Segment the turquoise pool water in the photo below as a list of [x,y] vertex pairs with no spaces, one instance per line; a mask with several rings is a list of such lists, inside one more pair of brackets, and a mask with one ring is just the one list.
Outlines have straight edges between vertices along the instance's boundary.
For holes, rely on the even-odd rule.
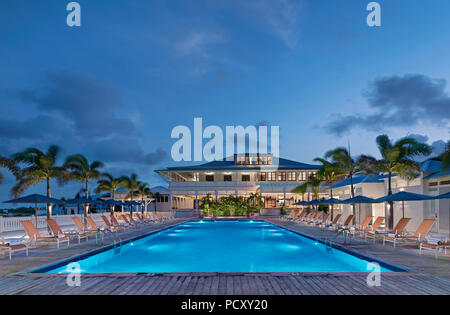
[[[123,245],[119,254],[115,254],[113,249],[76,261],[80,264],[82,273],[133,273],[200,272],[371,272],[367,268],[369,261],[357,257],[334,248],[330,254],[323,244],[263,221],[192,221]],[[50,273],[66,273],[66,264],[57,268],[46,272]],[[382,267],[381,272],[389,272],[393,270]]]

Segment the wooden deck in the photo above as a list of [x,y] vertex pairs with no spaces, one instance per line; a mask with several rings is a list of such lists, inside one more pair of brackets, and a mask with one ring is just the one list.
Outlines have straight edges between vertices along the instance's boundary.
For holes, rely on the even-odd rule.
[[425,295],[445,295],[450,293],[450,281],[439,277],[415,274],[401,275],[382,275],[380,287],[368,287],[366,283],[366,275],[339,275],[335,274],[291,275],[286,274],[277,276],[269,275],[227,275],[205,276],[194,275],[164,276],[142,275],[116,276],[82,276],[80,287],[69,287],[66,283],[66,276],[40,277],[8,277],[0,278],[0,294],[50,295],[54,294],[65,295],[76,295],[80,294],[97,295],[238,295],[380,295],[391,294],[408,295],[412,294]]
[[[409,273],[389,273],[381,274],[381,287],[369,287],[366,282],[367,274],[343,273],[289,273],[231,274],[227,273],[183,274],[123,274],[81,275],[81,287],[68,287],[65,275],[52,275],[26,274],[21,271],[71,257],[98,248],[94,241],[61,249],[36,252],[27,258],[16,258],[12,263],[0,262],[0,294],[40,294],[49,295],[53,294],[70,295],[75,294],[120,295],[124,294],[131,295],[141,294],[146,295],[330,295],[338,295],[419,294],[423,295],[434,294],[450,294],[450,263],[447,258],[435,259],[431,254],[420,258],[414,250],[388,247],[384,248],[380,244],[374,245],[356,239],[350,245],[344,244],[342,238],[334,237],[333,242],[361,253],[413,271]],[[318,238],[332,238],[336,233],[320,229],[271,219],[272,222],[293,230]],[[152,226],[129,232],[126,237],[130,238],[160,230],[181,222],[174,222]]]

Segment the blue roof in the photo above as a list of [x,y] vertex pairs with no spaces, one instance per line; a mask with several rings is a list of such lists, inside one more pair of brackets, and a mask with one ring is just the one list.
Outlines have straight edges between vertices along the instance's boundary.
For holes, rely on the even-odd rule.
[[428,179],[440,177],[446,176],[450,175],[450,169],[445,171],[440,171],[432,174],[425,177],[424,178],[424,179]]
[[437,160],[432,159],[428,159],[420,164],[421,168],[421,171],[426,172],[439,172],[441,169],[441,162]]
[[[237,165],[234,160],[230,162],[224,159],[219,161],[214,161],[199,165],[194,166],[174,167],[169,167],[164,170],[157,170],[160,171],[200,171],[221,170],[225,171],[254,170],[259,170],[262,168],[268,168],[272,165]],[[315,165],[303,163],[281,158],[279,158],[279,163],[278,170],[316,170],[320,168],[320,165]]]
[[[359,175],[355,175],[354,177],[353,175],[353,184],[368,183],[383,183],[383,179],[387,177],[386,175],[362,175],[364,176]],[[348,186],[351,184],[350,178],[347,179],[336,184],[331,187],[333,188],[337,188],[341,187]]]

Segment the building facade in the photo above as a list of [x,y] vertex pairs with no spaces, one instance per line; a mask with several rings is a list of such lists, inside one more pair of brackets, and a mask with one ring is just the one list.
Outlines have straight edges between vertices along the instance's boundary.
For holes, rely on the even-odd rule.
[[256,193],[260,194],[264,202],[264,208],[279,208],[284,204],[288,207],[294,203],[307,197],[292,193],[293,189],[303,183],[313,174],[317,173],[319,166],[297,162],[281,158],[277,159],[278,164],[271,154],[236,154],[231,160],[226,159],[219,161],[215,161],[196,166],[178,167],[170,167],[166,169],[155,171],[168,181],[169,205],[170,209],[199,209],[199,200],[205,196],[210,195],[217,200],[221,197],[233,195],[240,196],[248,196]]
[[[421,163],[421,167],[420,176],[412,180],[406,180],[394,174],[392,178],[392,191],[394,194],[402,191],[432,196],[436,196],[450,192],[450,171],[441,171],[441,163],[437,160],[430,159]],[[414,232],[424,219],[433,219],[437,221],[432,228],[433,233],[445,236],[450,235],[450,203],[449,199],[444,199],[440,200],[412,201],[404,202],[405,208],[405,217],[412,218],[407,227],[407,231]],[[361,195],[376,199],[388,195],[388,177],[379,175],[369,175],[367,176],[355,176],[353,180],[356,196]],[[385,211],[388,206],[388,203],[378,203],[374,204],[366,204],[356,205],[356,222],[362,221],[367,216],[385,216]],[[333,185],[334,197],[343,200],[351,198],[350,183],[349,179]],[[394,202],[394,225],[403,217],[401,202]],[[352,205],[340,205],[335,207],[342,212],[344,217],[352,213]]]

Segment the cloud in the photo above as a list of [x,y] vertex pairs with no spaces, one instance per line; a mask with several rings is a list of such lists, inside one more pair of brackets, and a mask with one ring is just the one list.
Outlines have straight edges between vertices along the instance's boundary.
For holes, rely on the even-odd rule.
[[282,0],[256,0],[252,1],[239,1],[243,8],[249,11],[256,16],[257,23],[261,25],[269,32],[280,39],[287,47],[294,48],[298,43],[300,28],[300,16],[301,12],[304,8],[304,1]]
[[70,128],[67,122],[57,118],[46,115],[39,115],[31,119],[25,121],[11,120],[0,118],[0,138],[7,139],[12,139],[16,140],[21,139],[38,139],[50,136],[56,132],[60,135],[58,136],[70,134]]
[[191,31],[181,40],[175,44],[176,54],[181,57],[188,56],[199,56],[205,58],[210,58],[208,51],[209,47],[218,44],[224,43],[226,40],[223,34],[203,31]]
[[208,30],[194,31],[191,30],[183,34],[181,38],[174,40],[170,43],[170,47],[175,57],[183,61],[189,60],[187,71],[190,76],[195,77],[199,77],[213,72],[217,80],[225,78],[229,74],[221,68],[228,63],[228,59],[220,57],[221,51],[217,49],[217,46],[226,43],[228,40],[227,36],[221,32]]
[[124,133],[129,134],[135,132],[135,127],[131,121],[127,119],[118,118],[114,112],[122,106],[120,92],[118,88],[105,82],[98,80],[86,75],[72,72],[50,72],[46,74],[44,87],[38,88],[26,89],[19,91],[18,96],[22,101],[29,102],[36,104],[41,111],[48,113],[59,113],[73,124],[79,134],[87,136],[101,136]]
[[[47,73],[44,83],[41,88],[22,89],[17,93],[19,100],[23,103],[32,103],[37,105],[38,113],[35,117],[25,120],[0,118],[0,147],[6,156],[31,146],[40,148],[44,150],[51,144],[59,145],[65,150],[64,154],[71,154],[79,152],[85,155],[91,160],[100,160],[107,163],[128,163],[137,167],[158,164],[166,159],[167,154],[161,147],[152,152],[144,150],[139,140],[140,136],[133,122],[139,123],[141,118],[139,112],[132,111],[129,115],[131,119],[117,118],[115,111],[121,107],[119,89],[107,83],[85,75],[68,72]],[[24,110],[31,107],[27,104],[22,104]]]
[[360,113],[346,116],[336,115],[334,119],[325,125],[325,129],[329,132],[339,136],[355,128],[371,131],[380,131],[385,128],[408,127],[422,123],[443,126],[447,126],[450,120],[450,97],[446,91],[446,81],[443,79],[436,79],[420,74],[415,75],[393,76],[376,79],[363,94],[367,101],[369,106],[373,113],[369,114],[362,114]]

